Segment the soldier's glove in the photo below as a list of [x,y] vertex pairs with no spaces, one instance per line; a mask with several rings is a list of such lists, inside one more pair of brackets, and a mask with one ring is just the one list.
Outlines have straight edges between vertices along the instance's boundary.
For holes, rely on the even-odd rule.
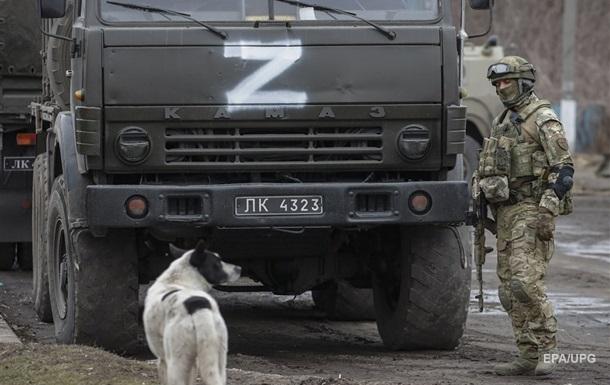
[[553,237],[553,233],[555,229],[554,218],[553,214],[547,209],[543,207],[539,207],[538,211],[537,220],[537,235],[540,240],[545,241],[550,241]]

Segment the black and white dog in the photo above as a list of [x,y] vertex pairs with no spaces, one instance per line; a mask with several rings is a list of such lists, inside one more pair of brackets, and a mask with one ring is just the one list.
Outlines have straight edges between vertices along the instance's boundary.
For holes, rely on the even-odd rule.
[[240,277],[241,267],[222,262],[218,254],[208,251],[204,242],[200,241],[194,250],[186,251],[161,274],[147,292],[143,319],[147,341],[150,349],[158,359],[158,370],[161,383],[168,385],[190,385],[194,383],[198,372],[206,385],[226,385],[226,363],[228,340],[227,329],[216,302],[208,293],[214,285],[234,281]]

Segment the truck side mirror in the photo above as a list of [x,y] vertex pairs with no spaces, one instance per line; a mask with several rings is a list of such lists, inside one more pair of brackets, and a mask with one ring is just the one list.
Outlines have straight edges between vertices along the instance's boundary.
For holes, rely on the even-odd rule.
[[485,10],[489,9],[493,6],[493,2],[490,2],[490,0],[469,0],[470,6],[472,9],[479,10]]
[[46,18],[60,18],[65,16],[66,10],[66,0],[39,0],[41,18],[45,19]]

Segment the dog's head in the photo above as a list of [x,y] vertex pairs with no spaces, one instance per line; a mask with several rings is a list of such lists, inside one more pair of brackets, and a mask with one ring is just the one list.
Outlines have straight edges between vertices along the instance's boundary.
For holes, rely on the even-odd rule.
[[173,255],[180,254],[185,258],[189,265],[197,271],[210,285],[217,285],[235,281],[241,276],[241,268],[235,265],[223,262],[218,254],[207,250],[205,241],[200,240],[193,251],[183,251],[170,244],[170,250]]

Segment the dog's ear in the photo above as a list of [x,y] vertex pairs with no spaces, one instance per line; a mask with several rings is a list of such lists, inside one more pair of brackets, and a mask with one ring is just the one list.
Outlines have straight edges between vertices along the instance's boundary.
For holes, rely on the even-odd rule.
[[171,243],[169,245],[169,251],[170,255],[173,259],[177,259],[179,258],[187,252],[188,250],[180,248]]
[[196,245],[195,250],[200,253],[204,253],[208,246],[206,241],[202,239],[198,241],[198,242]]
[[199,240],[191,256],[190,261],[191,264],[196,267],[202,266],[204,262],[207,255],[206,252],[207,244],[208,243],[203,240]]

